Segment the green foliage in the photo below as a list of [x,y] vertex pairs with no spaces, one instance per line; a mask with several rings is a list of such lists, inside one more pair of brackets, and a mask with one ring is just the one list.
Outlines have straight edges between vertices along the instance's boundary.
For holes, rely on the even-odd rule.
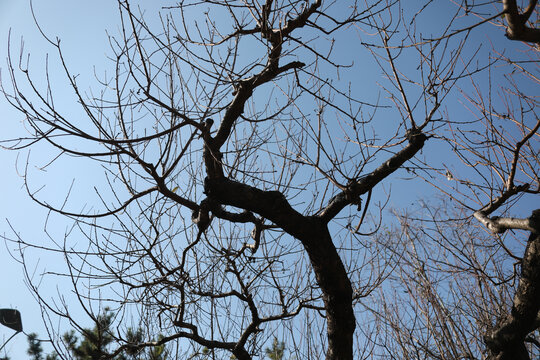
[[[203,347],[201,350],[191,355],[186,359],[189,360],[206,360],[213,359],[212,354],[213,356],[211,349],[207,348],[208,347]],[[238,359],[234,355],[230,355],[229,359],[232,360]]]
[[265,352],[267,357],[271,360],[283,360],[284,358],[285,347],[285,343],[281,341],[279,341],[274,337],[273,343],[271,348],[266,347]]
[[90,329],[83,329],[82,333],[83,337],[79,344],[78,338],[73,330],[66,333],[63,338],[74,358],[78,360],[90,360],[99,359],[107,354],[106,347],[112,343],[114,339],[110,332],[110,328],[113,318],[113,314],[107,307],[103,314],[99,315],[96,320],[94,328]]
[[[43,349],[41,345],[41,341],[38,338],[38,334],[34,333],[29,334],[27,339],[28,341],[28,347],[27,352],[31,357],[31,359],[35,360],[39,360],[43,359]],[[45,360],[58,360],[59,358],[57,354],[54,352],[45,356]],[[0,360],[10,360],[8,356],[3,358],[0,358]]]
[[[79,360],[97,360],[108,354],[108,348],[114,343],[115,339],[110,330],[114,318],[114,314],[110,309],[106,308],[103,313],[97,317],[94,327],[90,329],[83,329],[80,336],[73,330],[66,332],[63,336],[63,340],[70,353],[72,359]],[[144,334],[141,328],[136,329],[128,328],[126,335],[127,347],[122,354],[115,357],[114,360],[165,360],[169,357],[165,345],[161,345],[149,348],[145,353],[144,349],[138,346],[144,339]],[[28,354],[32,356],[32,360],[43,360],[43,350],[36,334],[29,334],[28,339],[29,345]],[[46,356],[45,360],[55,360],[59,359],[58,355],[54,352]]]
[[151,360],[165,360],[168,358],[168,354],[166,350],[165,345],[161,345],[154,347],[150,348],[149,352],[148,353],[148,359]]
[[38,335],[35,333],[30,333],[27,338],[28,342],[28,348],[27,352],[31,357],[31,359],[36,360],[41,360],[43,355],[43,350],[40,342],[38,339]]
[[141,351],[141,349],[137,346],[135,345],[141,343],[143,340],[143,333],[141,328],[135,330],[131,328],[129,328],[126,335],[126,339],[129,345],[127,349],[126,350],[126,355],[131,356],[129,357],[135,358]]

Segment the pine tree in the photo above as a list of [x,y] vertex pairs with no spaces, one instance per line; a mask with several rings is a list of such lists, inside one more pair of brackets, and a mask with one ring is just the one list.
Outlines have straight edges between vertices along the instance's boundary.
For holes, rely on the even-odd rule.
[[[105,308],[103,312],[96,320],[94,327],[83,329],[80,335],[74,330],[70,330],[63,335],[63,340],[71,354],[71,357],[76,360],[97,360],[108,354],[108,347],[113,344],[115,340],[110,330],[114,318],[114,314],[109,308]],[[114,360],[137,360],[141,359],[158,360],[167,360],[168,354],[165,345],[161,345],[149,348],[146,353],[136,345],[143,341],[144,334],[141,328],[135,329],[129,328],[126,335],[126,339],[129,345],[123,353],[114,358]],[[36,334],[30,334],[28,338],[29,346],[27,353],[32,356],[32,360],[43,360],[43,350]],[[58,355],[54,352],[45,357],[45,360],[58,360]],[[10,360],[7,358],[1,360]]]
[[42,360],[43,356],[43,350],[40,342],[38,339],[38,335],[35,333],[30,333],[27,338],[29,346],[27,352],[31,357],[32,360]]
[[266,347],[265,352],[267,356],[270,360],[284,360],[285,343],[281,341],[278,341],[276,337],[275,336],[271,348]]

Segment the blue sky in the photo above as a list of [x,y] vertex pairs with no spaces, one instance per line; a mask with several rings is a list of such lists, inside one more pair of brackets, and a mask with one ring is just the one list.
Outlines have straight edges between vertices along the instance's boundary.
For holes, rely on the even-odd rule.
[[[80,74],[78,80],[83,85],[92,82],[94,73],[101,74],[107,69],[106,54],[110,53],[106,29],[115,33],[118,27],[116,1],[104,0],[88,2],[59,0],[35,1],[34,10],[43,31],[52,38],[57,36],[61,38],[65,57],[70,61],[69,65],[73,73]],[[45,211],[29,200],[22,185],[22,180],[17,173],[21,173],[28,152],[19,153],[0,151],[0,163],[3,168],[0,179],[1,188],[0,197],[0,233],[9,238],[15,238],[10,226],[25,239],[31,239],[34,244],[43,244],[48,240],[43,230],[47,215]],[[28,0],[0,0],[0,68],[2,68],[2,82],[9,82],[5,68],[6,64],[8,31],[11,27],[12,54],[19,51],[22,37],[24,41],[24,51],[31,53],[32,69],[36,78],[43,79],[44,65],[47,53],[54,51],[41,36],[32,18]],[[0,268],[4,277],[0,285],[0,308],[14,307],[21,311],[25,333],[35,332],[44,335],[40,309],[24,283],[21,266],[11,258],[3,245],[0,251]],[[3,98],[0,98],[0,110],[2,125],[2,139],[21,132],[21,115],[8,106]],[[5,351],[13,360],[26,359],[26,337],[19,335],[6,346]],[[61,263],[62,257],[38,258],[38,254],[52,256],[44,252],[29,252],[32,257],[30,263],[36,264],[37,276],[43,268],[43,264],[47,263],[47,270],[52,271],[57,262]],[[48,184],[47,197],[64,196],[66,187],[71,182],[71,177]],[[493,39],[501,48],[505,48],[518,45],[505,39],[502,30],[486,25],[485,29],[490,31]],[[57,94],[59,98],[71,96],[68,92],[64,93],[68,85],[66,79],[56,73]],[[61,238],[63,233],[69,229],[69,223],[61,221],[58,217],[53,217],[55,233]],[[77,113],[78,109],[68,100],[62,104],[67,112]],[[0,341],[7,339],[13,332],[3,326],[0,330]],[[52,296],[64,289],[60,288],[45,288],[45,295]],[[472,33],[478,40],[487,39],[484,31]],[[83,176],[89,184],[95,179],[90,171]],[[446,106],[454,106],[459,102],[455,97],[446,102]],[[392,204],[399,204],[399,198],[391,198]],[[40,170],[34,168],[30,170],[38,175]],[[39,158],[40,154],[35,152],[30,156]],[[394,182],[394,189],[401,183]],[[78,169],[79,175],[86,169]],[[376,77],[380,74],[368,74]],[[14,248],[9,243],[7,248]]]
[[[37,18],[46,33],[52,37],[60,36],[67,55],[74,60],[71,64],[75,73],[81,73],[81,81],[89,80],[93,73],[93,65],[102,63],[108,48],[106,29],[116,25],[116,2],[100,0],[88,2],[51,0],[53,1],[34,1],[34,10]],[[47,240],[43,232],[46,213],[28,198],[16,170],[17,153],[0,150],[0,162],[2,169],[0,180],[1,187],[0,198],[0,233],[12,239],[13,235],[7,220],[19,234],[37,244],[42,244]],[[22,37],[25,51],[32,53],[31,60],[36,74],[43,74],[45,55],[53,50],[41,37],[31,15],[29,1],[23,0],[0,0],[0,65],[3,82],[9,82],[6,65],[8,33],[11,28],[11,39],[12,53],[18,54]],[[0,284],[0,308],[16,308],[21,311],[25,333],[36,332],[44,336],[45,330],[41,321],[41,312],[36,302],[25,285],[21,266],[11,258],[3,242],[0,251],[0,267],[3,278]],[[0,109],[3,140],[11,134],[20,133],[22,116],[11,108],[2,96],[0,100]],[[25,335],[19,334],[6,347],[0,356],[5,355],[4,351],[15,360],[29,358],[26,354],[27,343]],[[33,258],[31,262],[40,265],[35,269],[42,269],[41,265],[62,259],[51,260],[48,253],[42,253],[46,258]],[[7,328],[0,326],[0,342],[2,343],[14,332]],[[24,164],[25,153],[19,153],[19,165]],[[46,292],[50,295],[55,293],[56,289],[49,288]],[[66,85],[65,79],[60,78],[61,85]],[[59,225],[59,233],[66,227]],[[8,249],[15,246],[7,244]],[[49,187],[51,194],[56,193]]]

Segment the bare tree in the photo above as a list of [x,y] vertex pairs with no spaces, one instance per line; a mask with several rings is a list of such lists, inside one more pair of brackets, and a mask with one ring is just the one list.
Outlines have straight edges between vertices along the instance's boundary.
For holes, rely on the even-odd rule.
[[[540,310],[538,241],[540,213],[538,207],[540,156],[538,101],[536,94],[539,85],[537,48],[525,46],[525,52],[505,54],[502,49],[493,49],[491,61],[503,68],[504,77],[493,81],[496,71],[489,69],[486,84],[471,76],[459,90],[472,117],[465,122],[448,120],[448,134],[440,132],[460,163],[431,170],[440,174],[438,178],[430,171],[419,175],[441,192],[441,204],[430,201],[421,204],[416,213],[400,210],[397,214],[402,226],[393,234],[402,241],[395,251],[403,255],[395,265],[400,270],[388,280],[398,288],[406,287],[403,292],[390,292],[382,288],[381,305],[372,309],[384,329],[380,337],[391,344],[390,349],[404,358],[461,359],[523,359],[538,358],[540,351],[538,315]],[[513,21],[517,13],[516,2],[504,2],[502,16],[508,21],[495,23],[506,28],[507,38],[538,42],[537,29],[525,28],[533,12],[538,16],[534,0],[519,17],[520,25]],[[490,21],[494,20],[484,12],[489,3],[478,4],[464,2],[461,9]],[[449,33],[450,37],[476,27],[478,23]],[[416,40],[416,49],[426,55],[421,48],[422,42]],[[439,180],[444,176],[447,182]]]
[[[484,355],[502,359],[518,352],[523,359],[530,355],[523,344],[538,327],[539,226],[536,213],[524,219],[491,216],[503,208],[507,214],[521,194],[539,195],[537,98],[524,92],[519,82],[506,92],[509,112],[500,113],[486,99],[467,95],[477,119],[456,120],[442,106],[450,97],[476,89],[476,75],[488,73],[503,62],[538,86],[534,69],[537,53],[531,45],[524,45],[532,64],[499,55],[484,60],[470,38],[472,32],[492,24],[504,26],[510,39],[538,42],[536,1],[520,13],[515,2],[480,4],[462,2],[443,15],[429,38],[418,31],[434,13],[430,2],[403,10],[399,1],[346,2],[300,1],[187,1],[162,9],[161,27],[146,21],[142,11],[124,0],[118,1],[121,32],[111,40],[114,75],[98,79],[102,87],[98,95],[85,96],[63,55],[60,41],[47,38],[57,54],[85,120],[62,111],[48,76],[43,87],[23,60],[10,62],[11,88],[2,87],[9,102],[25,115],[30,133],[7,144],[11,149],[38,148],[51,155],[40,168],[65,167],[69,159],[103,169],[103,181],[95,186],[95,197],[82,188],[84,206],[69,205],[79,197],[75,183],[62,201],[52,201],[32,181],[28,166],[24,177],[29,196],[50,211],[73,220],[74,226],[62,240],[53,239],[64,257],[78,303],[95,322],[105,304],[114,309],[119,324],[135,315],[145,326],[147,339],[133,345],[120,325],[111,335],[119,346],[109,349],[112,357],[127,349],[161,346],[186,338],[192,345],[191,354],[204,347],[213,358],[223,358],[228,351],[240,360],[262,355],[265,343],[277,333],[288,333],[291,352],[301,359],[340,359],[367,358],[400,348],[406,358],[476,358]],[[436,267],[437,259],[427,248],[420,252],[415,224],[399,212],[404,227],[400,237],[391,230],[392,219],[381,220],[385,201],[382,183],[395,179],[398,170],[420,184],[430,183],[458,204],[467,222],[474,216],[486,229],[498,234],[514,228],[530,232],[524,255],[508,252],[520,262],[519,285],[491,295],[508,268],[493,275],[478,263],[478,253],[489,254],[493,246],[478,244],[468,229],[453,222],[454,236],[473,248],[459,256],[471,262],[466,274],[487,273],[476,289],[479,324],[449,321],[447,307],[454,294],[449,287],[443,297],[437,294],[437,278],[449,272]],[[429,154],[420,152],[430,142],[442,153],[454,151],[470,171],[458,176]],[[68,301],[50,302],[28,276],[36,294],[48,313],[63,317],[81,329]],[[402,295],[387,296],[389,283],[409,293],[410,312],[399,307]],[[432,247],[456,252],[454,246],[438,238]],[[447,219],[426,207],[435,224]],[[467,342],[473,332],[482,333],[481,342]],[[379,82],[381,95],[367,81]],[[33,244],[17,238],[22,249]],[[515,127],[499,129],[499,121]],[[83,248],[73,242],[84,237]],[[426,313],[426,323],[416,322]]]

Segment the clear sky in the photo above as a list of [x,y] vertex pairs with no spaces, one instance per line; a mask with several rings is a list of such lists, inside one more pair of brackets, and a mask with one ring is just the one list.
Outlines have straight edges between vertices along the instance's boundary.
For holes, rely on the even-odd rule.
[[[81,73],[81,80],[92,77],[94,64],[98,66],[105,60],[105,55],[109,48],[105,29],[115,28],[117,11],[116,2],[107,0],[85,1],[38,0],[33,3],[35,14],[43,29],[52,38],[59,36],[74,69],[74,73]],[[20,235],[38,244],[45,240],[43,230],[46,213],[28,199],[22,185],[22,179],[17,175],[16,166],[17,156],[16,152],[0,151],[0,163],[2,167],[0,174],[0,233],[9,238],[15,238],[7,220]],[[46,54],[54,51],[41,37],[32,17],[29,0],[0,0],[0,64],[2,79],[5,85],[9,85],[9,75],[6,70],[8,33],[11,28],[11,48],[12,54],[18,55],[22,38],[24,42],[24,49],[32,54],[31,61],[36,72],[42,78]],[[14,244],[5,245],[2,240],[0,251],[0,269],[2,276],[0,283],[0,308],[15,308],[21,310],[24,330],[26,333],[35,332],[44,335],[40,309],[25,284],[21,266],[11,258],[7,250],[14,248]],[[0,104],[2,139],[8,138],[10,134],[21,133],[21,115],[8,105],[2,96]],[[14,360],[28,359],[26,336],[19,334],[5,347],[0,356],[7,354]],[[3,325],[0,329],[0,342],[2,343],[14,333]],[[50,263],[51,259],[46,258],[38,259],[34,258],[32,263]],[[19,153],[19,165],[23,164],[26,153]],[[47,289],[48,294],[54,294],[57,289]],[[60,84],[65,85],[63,78]]]
[[[110,52],[106,29],[116,32],[118,11],[116,1],[108,0],[82,1],[54,0],[34,0],[34,11],[43,31],[52,38],[61,37],[66,58],[69,59],[72,72],[80,74],[79,81],[83,84],[93,79],[94,69],[98,74],[106,68],[106,54]],[[17,153],[0,150],[0,163],[2,167],[0,174],[0,234],[11,239],[16,238],[12,228],[26,239],[32,239],[35,244],[46,241],[43,231],[46,212],[31,201],[26,194],[20,174],[28,152]],[[8,33],[11,28],[11,55],[19,53],[22,37],[24,40],[24,50],[31,54],[32,67],[37,78],[43,75],[46,54],[55,50],[41,37],[32,17],[28,0],[0,0],[0,64],[2,80],[9,87],[9,75],[6,70]],[[0,283],[0,308],[15,308],[21,311],[25,333],[36,332],[41,335],[45,334],[41,319],[40,309],[25,284],[21,266],[9,254],[9,250],[15,248],[14,244],[0,242],[0,272],[2,276]],[[7,138],[11,135],[21,133],[21,115],[9,106],[2,96],[0,102],[1,139]],[[12,360],[21,360],[29,358],[26,354],[27,343],[24,335],[19,334],[6,347],[0,356],[9,355]],[[49,196],[65,196],[65,190],[60,182],[56,187],[52,183],[48,189]],[[33,258],[30,263],[38,264],[36,268],[39,274],[43,263],[62,260],[45,258],[41,259]],[[0,327],[0,344],[10,337],[13,331],[4,327]],[[45,295],[53,295],[62,291],[62,287],[44,289]],[[511,44],[504,38],[500,29],[499,37],[495,37],[504,47]],[[68,84],[58,73],[60,97],[61,86]],[[56,224],[60,234],[66,226],[68,222]],[[483,36],[480,31],[472,36]],[[70,111],[68,102],[66,110]]]

